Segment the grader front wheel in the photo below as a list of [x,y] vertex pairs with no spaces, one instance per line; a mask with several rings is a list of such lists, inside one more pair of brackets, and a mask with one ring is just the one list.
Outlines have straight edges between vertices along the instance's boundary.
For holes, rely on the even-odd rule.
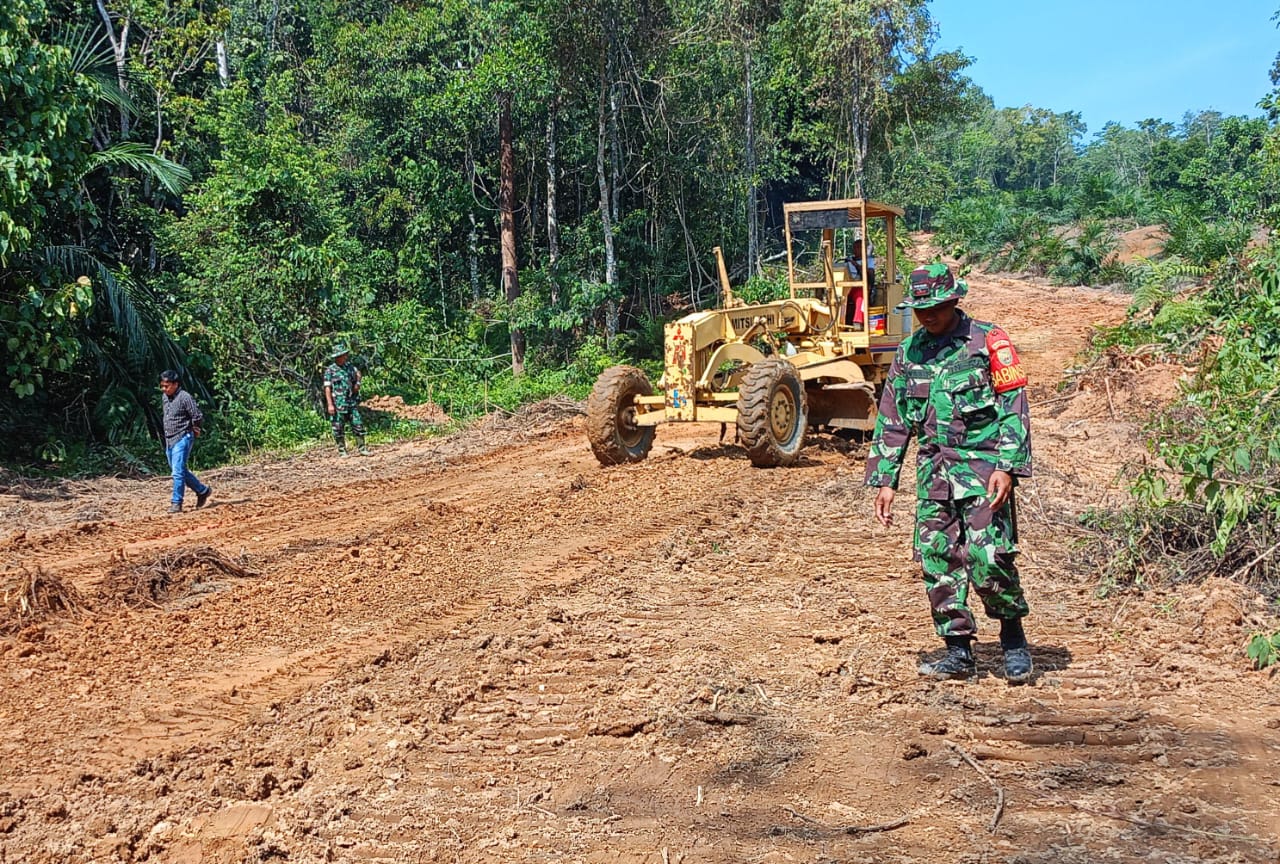
[[754,363],[747,372],[739,391],[738,414],[738,429],[752,464],[758,467],[771,467],[789,465],[795,461],[803,445],[807,413],[803,387],[798,371],[787,361],[774,358]]
[[595,384],[587,402],[587,435],[595,456],[602,465],[614,465],[644,460],[651,449],[656,434],[653,426],[636,426],[635,397],[652,395],[654,389],[641,369],[628,366],[614,366],[602,373]]

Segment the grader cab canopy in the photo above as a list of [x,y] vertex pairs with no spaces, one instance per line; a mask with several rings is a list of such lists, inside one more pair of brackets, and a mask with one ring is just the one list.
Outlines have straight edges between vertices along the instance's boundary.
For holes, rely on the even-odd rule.
[[868,430],[874,426],[877,393],[899,342],[911,332],[912,317],[892,310],[902,300],[903,286],[896,255],[896,220],[904,214],[900,208],[863,198],[784,204],[788,298],[748,306],[731,288],[719,247],[716,251],[722,295],[719,307],[695,312],[665,326],[664,373],[656,392],[642,371],[630,366],[612,367],[600,376],[588,401],[588,439],[600,463],[607,465],[639,461],[651,450],[656,426],[668,422],[732,422],[753,464],[762,467],[790,464],[797,458],[807,431]]

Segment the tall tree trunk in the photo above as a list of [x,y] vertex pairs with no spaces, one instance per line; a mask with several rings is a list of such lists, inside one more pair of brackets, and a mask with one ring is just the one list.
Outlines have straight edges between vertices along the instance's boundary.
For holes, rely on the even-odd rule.
[[848,105],[850,129],[850,148],[853,159],[852,174],[854,197],[865,198],[865,165],[869,147],[870,128],[873,120],[874,104],[874,78],[875,64],[864,62],[864,52],[868,50],[864,45],[852,46],[850,61]]
[[[499,98],[500,168],[499,201],[501,245],[502,280],[504,295],[511,307],[518,301],[520,294],[518,279],[514,214],[515,192],[515,174],[510,93],[501,93]],[[513,375],[522,375],[524,370],[525,340],[523,332],[513,324],[509,325]]]
[[869,143],[871,108],[860,99],[861,94],[855,90],[851,107],[851,133],[852,153],[854,161],[853,170],[854,197],[865,198],[865,164]]
[[[118,34],[103,0],[96,0],[96,6],[103,21],[106,34],[112,48],[117,78],[117,85],[122,93],[128,93],[127,68],[127,60],[128,44],[131,19],[125,16]],[[127,111],[122,105],[119,110],[119,120],[122,140],[127,139],[130,129],[130,119]]]
[[468,214],[469,221],[468,240],[468,254],[470,286],[473,301],[480,301],[482,294],[479,271],[478,238],[478,226],[475,212],[473,208]]
[[614,6],[610,3],[607,20],[608,24],[605,31],[608,35],[607,66],[607,78],[609,86],[609,138],[610,142],[609,159],[611,178],[610,216],[614,224],[618,223],[620,216],[620,201],[622,169],[622,151],[620,129],[620,111],[621,67],[620,48],[617,37],[617,27]]
[[622,168],[622,148],[620,130],[620,107],[619,94],[620,86],[618,82],[612,81],[610,87],[609,123],[611,191],[610,206],[611,219],[616,225],[620,218],[620,203]]
[[279,15],[279,0],[273,0],[271,13],[267,23],[267,39],[270,50],[274,51],[276,48],[276,34]]
[[748,181],[747,198],[748,259],[748,276],[759,275],[759,228],[758,193],[754,125],[754,109],[752,67],[752,52],[749,45],[744,52],[745,91],[746,168]]
[[[597,175],[601,221],[605,252],[605,282],[611,289],[616,286],[617,272],[613,232],[613,222],[610,210],[611,195],[606,170],[607,127],[608,123],[607,106],[610,87],[607,77],[602,69],[598,109]],[[606,344],[611,344],[618,331],[620,312],[612,290],[610,298],[606,303],[605,316]]]
[[229,86],[230,80],[229,63],[226,45],[225,36],[221,36],[216,40],[215,47],[216,59],[219,81],[222,88],[225,89]]
[[[469,222],[467,251],[470,288],[473,302],[477,302],[482,299],[483,291],[480,275],[479,254],[479,229],[475,208],[473,205],[467,212]],[[470,145],[466,147],[465,168],[470,190],[473,197],[479,194],[475,163]]]
[[546,198],[546,217],[548,256],[549,268],[552,272],[551,287],[551,303],[556,306],[559,302],[558,282],[555,277],[555,273],[560,255],[558,232],[557,193],[558,166],[556,148],[556,125],[559,103],[557,99],[552,102],[546,128],[546,171],[547,175]]

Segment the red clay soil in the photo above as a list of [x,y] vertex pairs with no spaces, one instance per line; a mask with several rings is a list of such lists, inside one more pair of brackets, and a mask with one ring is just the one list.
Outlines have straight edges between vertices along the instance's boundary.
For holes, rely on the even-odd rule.
[[[323,450],[302,458],[210,471],[215,493],[207,508],[168,518],[166,481],[110,480],[49,486],[10,484],[1,499],[0,567],[72,585],[85,605],[0,640],[0,862],[421,862],[1276,862],[1280,843],[1280,680],[1248,668],[1241,643],[1264,609],[1230,582],[1103,597],[1081,560],[1081,512],[1124,499],[1116,471],[1141,452],[1124,384],[1057,389],[1095,323],[1120,320],[1127,297],[976,275],[965,307],[1008,328],[1031,372],[1037,478],[1021,487],[1022,568],[1034,614],[1027,622],[1038,672],[1030,686],[1007,686],[990,626],[978,646],[981,676],[966,683],[920,680],[915,666],[938,649],[910,552],[910,496],[890,531],[874,525],[859,447],[819,435],[792,469],[758,470],[712,426],[665,426],[648,461],[604,470],[593,460],[578,417],[563,407],[487,423],[457,436],[378,448],[372,458],[340,460]],[[123,602],[130,577],[165,575],[178,590]]]
[[1112,257],[1121,263],[1128,264],[1135,262],[1138,258],[1152,259],[1160,257],[1169,238],[1169,233],[1161,226],[1141,226],[1119,234],[1116,239],[1116,246]]

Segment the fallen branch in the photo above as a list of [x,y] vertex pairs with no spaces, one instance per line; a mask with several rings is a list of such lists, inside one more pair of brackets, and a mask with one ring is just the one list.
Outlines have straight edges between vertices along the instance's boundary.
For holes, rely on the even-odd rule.
[[1035,408],[1070,400],[1081,394],[1079,390],[1068,394],[1048,399],[1033,401],[1029,401],[1029,407]]
[[908,814],[888,822],[862,826],[858,825],[846,826],[831,826],[803,814],[788,806],[782,808],[796,818],[802,821],[819,827],[827,831],[853,835],[862,835],[890,831],[908,824],[912,817]]
[[997,800],[996,807],[988,827],[989,832],[995,831],[1002,817],[1005,803],[1005,794],[1003,789],[980,765],[975,759],[956,743],[950,740],[945,740],[946,745],[952,749],[980,775],[989,783],[995,792]]
[[1168,472],[1179,477],[1200,479],[1207,484],[1212,483],[1238,487],[1260,492],[1280,495],[1280,488],[1261,484],[1192,472],[1185,472],[1166,466]]
[[1267,550],[1259,554],[1251,561],[1234,572],[1231,578],[1236,581],[1240,581],[1245,576],[1256,566],[1266,559],[1272,556],[1280,547],[1280,541]]
[[747,725],[763,718],[768,715],[754,714],[743,712],[710,711],[691,714],[691,719],[710,725],[725,726]]

